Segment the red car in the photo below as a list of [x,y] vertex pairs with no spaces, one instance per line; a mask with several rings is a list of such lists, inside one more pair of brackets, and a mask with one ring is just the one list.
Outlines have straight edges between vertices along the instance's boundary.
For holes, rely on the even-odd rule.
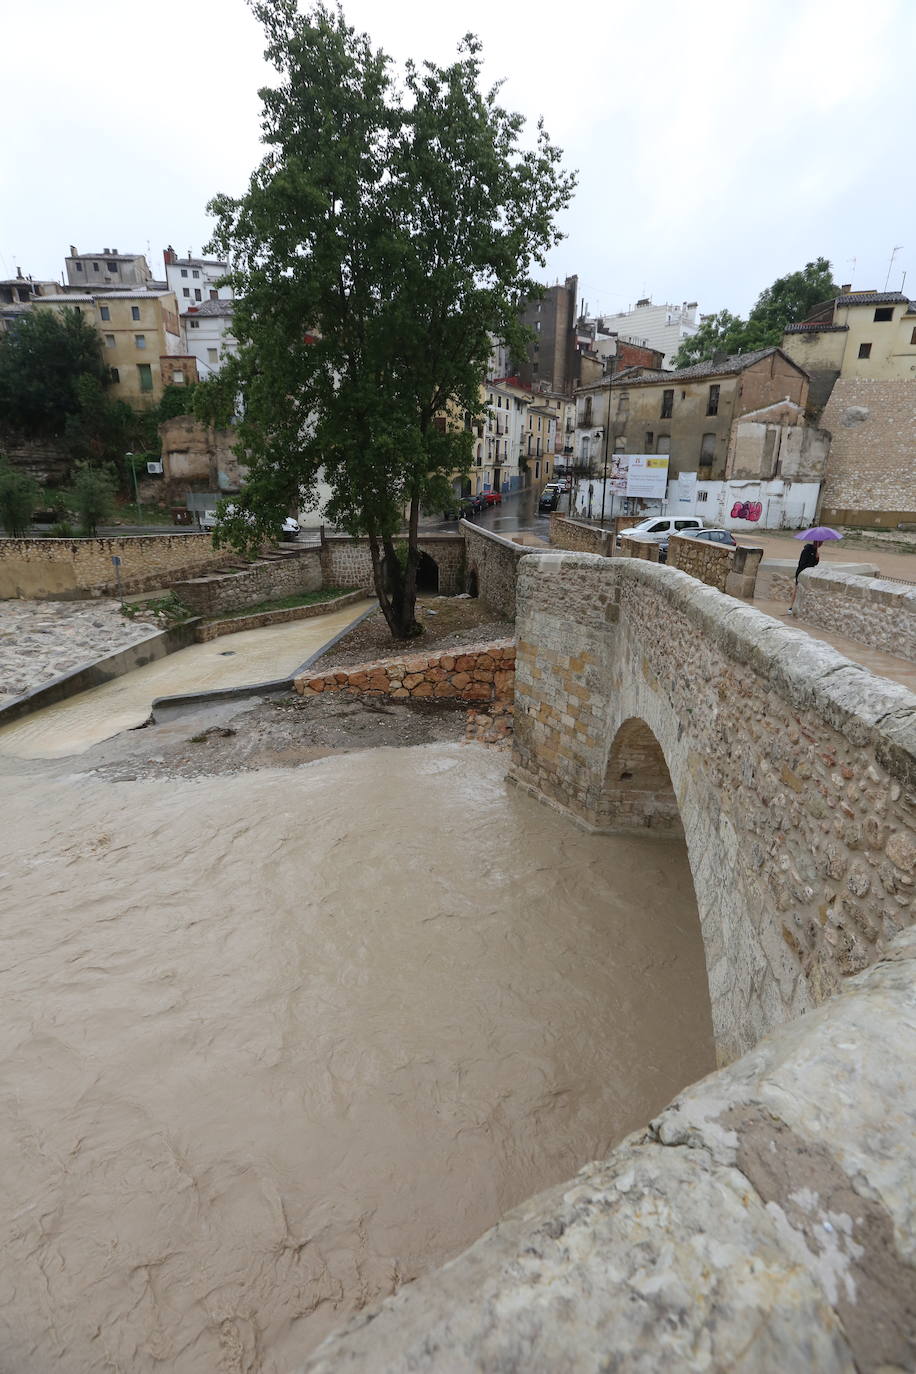
[[489,506],[501,504],[502,497],[500,492],[492,490],[485,492],[482,494],[487,505]]

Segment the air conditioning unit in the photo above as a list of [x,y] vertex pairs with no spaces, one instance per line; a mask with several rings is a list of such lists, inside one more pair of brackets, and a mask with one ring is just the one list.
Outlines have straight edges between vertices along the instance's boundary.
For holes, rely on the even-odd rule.
[[160,462],[147,462],[146,466],[148,474],[153,475],[162,475],[163,471],[163,464]]

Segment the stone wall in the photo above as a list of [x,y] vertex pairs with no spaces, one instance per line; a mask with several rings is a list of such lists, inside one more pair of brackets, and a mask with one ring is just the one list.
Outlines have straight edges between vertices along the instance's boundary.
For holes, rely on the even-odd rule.
[[361,590],[332,597],[328,600],[298,607],[259,612],[196,624],[196,642],[208,642],[219,637],[265,626],[309,619],[335,612],[364,599],[365,593]]
[[116,595],[117,586],[112,556],[121,558],[121,587],[126,594],[172,584],[179,578],[217,568],[229,561],[232,555],[214,549],[210,534],[177,534],[68,539],[0,539],[0,598],[67,599]]
[[329,692],[345,692],[350,695],[387,696],[397,699],[449,698],[473,703],[492,702],[511,706],[514,694],[515,646],[511,639],[484,644],[464,646],[431,654],[405,655],[334,670],[310,672],[297,677],[294,684],[297,692],[306,698]]
[[614,532],[605,529],[569,519],[554,512],[550,518],[550,543],[556,548],[570,551],[591,553],[609,557],[614,555]]
[[[631,560],[552,553],[531,556],[520,568],[514,751],[511,772],[517,782],[595,829],[615,829],[638,821],[646,830],[670,828],[670,790],[616,765],[618,732],[635,718],[650,730],[663,754],[687,843],[704,942],[717,1047],[723,1060],[743,1052],[766,1031],[822,1001],[848,977],[874,961],[893,934],[911,921],[916,864],[916,696],[852,663],[827,646],[674,570]],[[660,806],[646,805],[654,789]]]
[[708,585],[734,596],[749,599],[754,597],[757,572],[763,555],[763,549],[746,546],[729,547],[708,540],[672,535],[668,547],[668,566],[680,569]]
[[[368,589],[374,586],[370,549],[367,538],[354,539],[345,535],[332,535],[322,537],[321,552],[321,564],[325,585],[354,586]],[[419,541],[419,548],[434,561],[438,570],[438,592],[445,595],[454,595],[465,591],[465,545],[462,536],[454,534],[422,535]]]
[[708,1374],[846,1374],[916,1369],[916,1233],[916,1138],[910,1108],[916,1071],[916,931],[898,936],[877,966],[850,981],[826,1006],[772,1035],[746,1057],[682,1093],[657,1119],[569,1181],[515,1208],[459,1258],[356,1317],[318,1348],[299,1374],[371,1374],[444,1374],[471,1370],[537,1374],[608,1369],[624,1374],[703,1369]]
[[847,575],[828,568],[806,570],[800,577],[796,613],[801,620],[839,634],[895,656],[916,662],[916,587],[882,579]]
[[514,619],[516,607],[516,586],[520,560],[531,553],[531,549],[466,521],[461,521],[461,529],[466,543],[467,589],[503,618]]
[[617,535],[616,540],[616,556],[622,558],[634,558],[657,563],[659,556],[659,543],[654,540],[633,535]]
[[916,520],[916,463],[912,460],[916,447],[916,380],[881,380],[861,378],[839,378],[822,415],[822,425],[831,432],[832,438],[819,518],[822,523],[889,526]]
[[272,551],[251,563],[174,583],[173,592],[197,615],[214,615],[233,610],[239,610],[267,601],[319,590],[324,586],[318,549],[290,546]]
[[[764,558],[758,568],[754,595],[758,599],[782,600],[789,601],[795,584],[794,577],[797,559],[780,559]],[[868,563],[839,563],[831,562],[830,569],[834,572],[845,573],[862,577],[872,577],[877,575],[878,570],[876,565]]]

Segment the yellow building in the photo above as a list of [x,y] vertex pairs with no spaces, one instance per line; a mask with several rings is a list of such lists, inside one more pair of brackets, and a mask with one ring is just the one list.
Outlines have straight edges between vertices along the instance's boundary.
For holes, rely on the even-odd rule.
[[782,345],[784,351],[808,373],[812,380],[811,399],[818,410],[825,403],[836,380],[854,378],[888,381],[916,381],[916,304],[900,292],[861,291],[845,293],[817,308],[807,321],[787,326]]
[[102,338],[104,359],[109,369],[113,395],[142,410],[158,403],[165,385],[193,381],[197,376],[195,359],[186,355],[175,294],[169,291],[126,290],[94,295],[85,293],[40,297],[33,302],[33,309],[75,310],[97,329]]

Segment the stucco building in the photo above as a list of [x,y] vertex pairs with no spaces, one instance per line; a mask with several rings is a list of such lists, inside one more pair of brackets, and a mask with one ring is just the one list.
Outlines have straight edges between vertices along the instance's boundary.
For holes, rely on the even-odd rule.
[[624,312],[602,316],[594,322],[603,333],[615,335],[625,342],[644,346],[662,352],[661,366],[670,367],[682,342],[696,333],[699,327],[696,302],[683,302],[680,306],[671,304],[654,304],[649,297],[638,300],[635,307]]
[[528,301],[521,311],[522,323],[535,333],[526,357],[516,360],[513,370],[524,387],[571,394],[581,380],[579,362],[580,347],[577,334],[578,302],[578,276],[566,277],[562,285],[558,283],[545,289],[542,297]]
[[75,245],[70,244],[70,254],[65,259],[67,286],[91,293],[101,289],[115,289],[127,287],[141,287],[153,279],[145,254],[120,254],[117,249],[105,249],[97,253],[79,253]]
[[803,369],[779,348],[769,348],[671,372],[637,369],[608,378],[577,392],[577,465],[603,477],[605,459],[615,454],[668,455],[667,504],[733,528],[793,525],[814,514],[826,463],[827,435],[807,422],[808,379]]
[[788,326],[782,341],[783,350],[804,368],[811,378],[812,402],[821,409],[826,402],[837,378],[864,378],[882,381],[916,381],[916,304],[901,292],[847,291],[817,308],[806,321]]

